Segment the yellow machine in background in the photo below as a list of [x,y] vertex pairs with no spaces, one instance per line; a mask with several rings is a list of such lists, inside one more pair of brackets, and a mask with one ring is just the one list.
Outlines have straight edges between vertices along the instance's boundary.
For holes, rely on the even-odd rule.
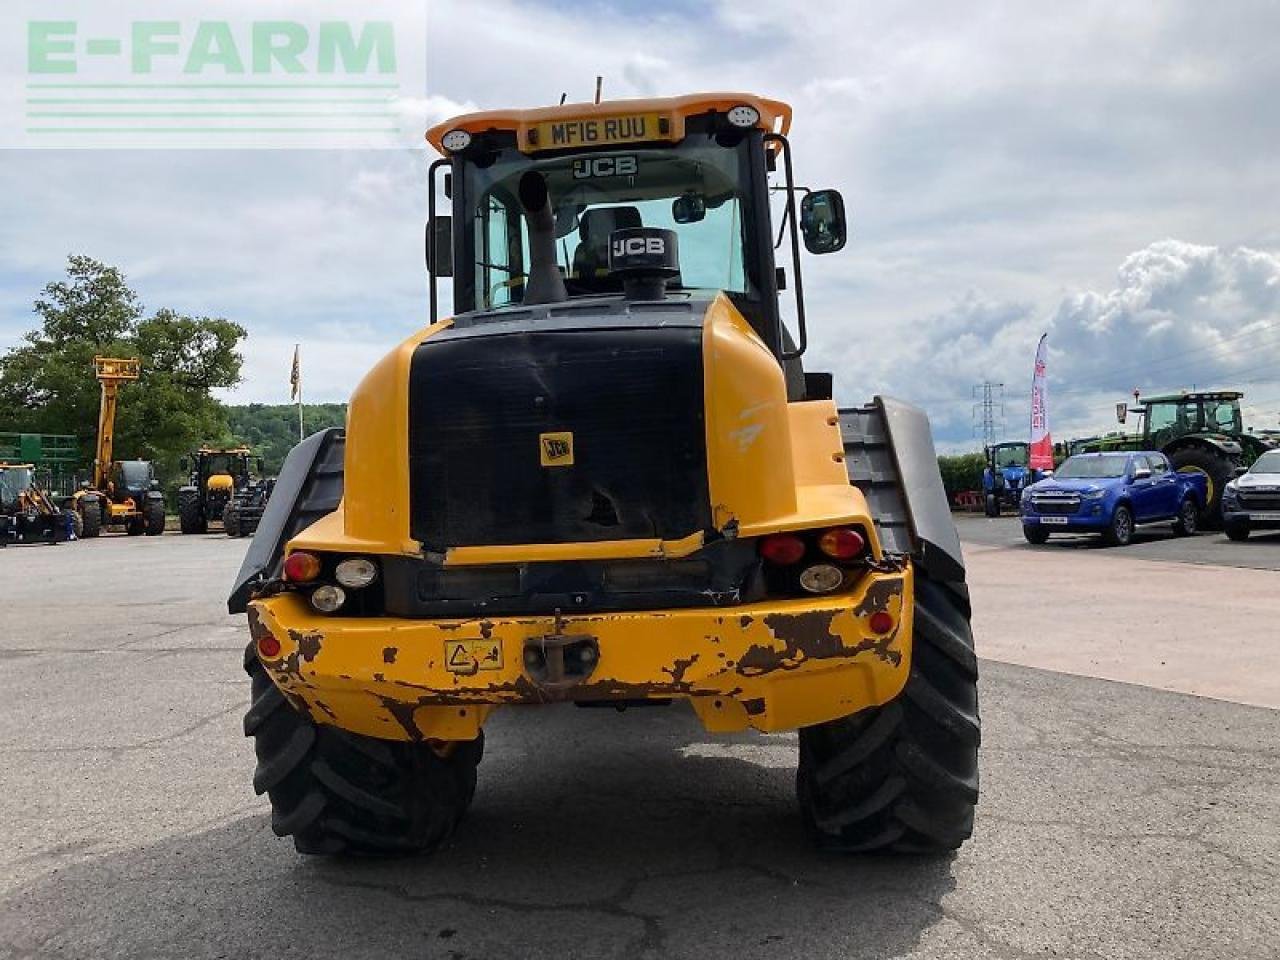
[[[925,852],[955,849],[970,835],[977,796],[977,672],[962,559],[924,413],[887,397],[838,410],[830,376],[802,368],[807,337],[800,252],[835,254],[847,241],[843,200],[835,190],[803,191],[793,180],[787,104],[748,94],[717,93],[460,116],[427,134],[444,157],[431,167],[430,324],[406,339],[369,373],[351,397],[346,430],[315,434],[289,454],[229,604],[248,613],[253,702],[244,724],[259,754],[254,787],[271,798],[273,828],[304,852],[384,854],[431,850],[444,839],[472,798],[486,719],[496,710],[561,702],[612,707],[686,703],[709,732],[800,729],[797,801],[813,838],[831,849]],[[436,318],[436,281],[452,276],[454,316]],[[435,215],[436,176],[447,169],[452,216]],[[786,267],[774,262],[777,236],[791,238]]]
[[81,537],[90,538],[97,537],[102,529],[123,528],[130,536],[145,534],[151,536],[162,534],[165,526],[165,508],[152,463],[144,460],[114,460],[114,433],[121,385],[139,380],[141,363],[139,359],[95,357],[93,362],[95,375],[101,386],[101,394],[92,483],[74,495],[74,505],[81,518]]

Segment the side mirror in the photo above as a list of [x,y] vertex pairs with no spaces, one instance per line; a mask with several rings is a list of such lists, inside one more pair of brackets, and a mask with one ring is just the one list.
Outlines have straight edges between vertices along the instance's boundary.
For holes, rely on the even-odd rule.
[[449,277],[453,276],[451,216],[437,216],[427,224],[425,243],[426,262],[429,272],[436,277]]
[[1236,467],[1233,472],[1233,478],[1238,478],[1245,475],[1249,472],[1249,468],[1245,467]]
[[179,466],[181,471],[185,473],[190,471],[190,467],[189,462],[186,457],[182,457],[179,461]]
[[1153,475],[1150,469],[1145,467],[1139,467],[1134,470],[1133,475],[1133,479],[1135,482],[1148,479]]
[[847,226],[842,195],[836,190],[820,190],[805,195],[800,206],[800,225],[806,248],[811,254],[823,254],[836,252],[844,248],[847,238]]
[[700,222],[706,217],[706,201],[704,196],[694,193],[687,193],[673,200],[672,207],[672,216],[675,222],[681,224]]

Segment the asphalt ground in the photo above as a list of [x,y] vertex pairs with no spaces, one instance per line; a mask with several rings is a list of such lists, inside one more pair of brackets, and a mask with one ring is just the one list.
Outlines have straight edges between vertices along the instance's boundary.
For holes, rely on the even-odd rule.
[[[1124,580],[1138,564],[1145,588],[1110,601],[1104,636],[1134,636],[1187,587],[1158,585],[1178,570],[1224,578],[1272,574],[1138,559],[1137,550],[1048,549],[1035,555],[1035,591],[1008,589],[1006,571],[1027,567],[1022,544],[981,543],[964,521],[982,663],[982,796],[974,839],[945,859],[819,856],[806,843],[793,802],[795,735],[711,737],[683,709],[503,711],[492,718],[474,809],[450,845],[431,859],[385,863],[302,858],[270,833],[267,803],[251,793],[253,754],[239,727],[248,689],[240,664],[246,629],[221,606],[244,545],[218,535],[101,541],[0,551],[0,573],[9,586],[0,635],[0,957],[441,957],[653,957],[1262,958],[1280,954],[1280,712],[1237,704],[1256,670],[1229,630],[1203,623],[1201,641],[1233,664],[1217,700],[1125,683],[996,662],[1027,609],[1057,621],[1080,599],[1072,584]],[[1272,602],[1272,619],[1256,625],[1258,635],[1278,639]],[[1166,549],[1211,549],[1183,540]]]

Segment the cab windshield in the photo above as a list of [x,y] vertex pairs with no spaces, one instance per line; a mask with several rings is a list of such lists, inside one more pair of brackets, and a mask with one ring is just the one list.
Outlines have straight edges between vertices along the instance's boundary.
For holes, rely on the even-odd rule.
[[750,178],[745,137],[726,147],[715,134],[691,131],[680,144],[636,146],[535,159],[507,146],[464,164],[465,206],[462,226],[473,263],[459,266],[473,272],[475,304],[456,304],[458,310],[490,308],[522,303],[529,264],[528,234],[518,196],[519,180],[531,169],[543,175],[554,211],[557,261],[570,297],[616,293],[622,286],[608,271],[609,237],[614,230],[639,226],[664,228],[676,232],[681,273],[668,284],[674,289],[709,289],[753,296],[752,281],[744,266],[748,227],[743,221]]
[[1280,450],[1273,450],[1262,454],[1251,467],[1250,472],[1260,474],[1280,474]]
[[1026,467],[1029,461],[1028,450],[1026,446],[1020,444],[1012,446],[997,448],[994,453],[996,467]]
[[32,484],[32,471],[25,467],[7,467],[0,469],[0,504],[11,506],[17,503],[20,494],[29,489]]
[[1129,459],[1127,455],[1104,455],[1096,456],[1069,457],[1055,473],[1057,479],[1094,479],[1122,477],[1126,475]]

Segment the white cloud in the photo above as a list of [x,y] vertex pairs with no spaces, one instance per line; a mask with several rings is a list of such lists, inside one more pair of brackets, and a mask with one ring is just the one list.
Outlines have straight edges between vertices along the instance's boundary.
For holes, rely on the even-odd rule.
[[[590,4],[590,16],[566,3],[436,0],[429,6],[428,92],[405,122],[423,128],[461,111],[590,99],[600,73],[607,98],[744,87],[794,102],[797,174],[806,184],[841,188],[854,221],[850,245],[842,255],[805,261],[814,365],[835,370],[840,396],[853,401],[883,389],[927,404],[949,443],[968,436],[969,387],[982,378],[1007,382],[1010,427],[1017,427],[1036,337],[1051,327],[1056,391],[1085,390],[1085,374],[1147,362],[1165,385],[1257,373],[1215,362],[1251,340],[1226,340],[1243,323],[1261,323],[1275,302],[1274,250],[1279,250],[1280,120],[1270,92],[1280,87],[1280,59],[1273,56],[1280,6],[1244,0],[1227,13],[1194,0],[1137,5],[1089,1],[1053,9],[989,3],[848,4],[699,2],[685,15],[673,4]],[[230,316],[251,328],[242,400],[279,399],[279,365],[299,339],[321,369],[310,397],[343,399],[375,355],[421,324],[425,311],[422,241],[426,148],[402,153],[50,152],[5,155],[0,182],[0,346],[30,326],[29,301],[74,250],[124,268],[149,305]],[[1064,393],[1054,411],[1060,425],[1103,427],[1116,391],[1135,386],[1120,372],[1092,395]],[[1208,343],[1205,363],[1156,369],[1154,360]],[[1166,235],[1200,245],[1151,244]],[[1275,357],[1249,348],[1240,361]]]

